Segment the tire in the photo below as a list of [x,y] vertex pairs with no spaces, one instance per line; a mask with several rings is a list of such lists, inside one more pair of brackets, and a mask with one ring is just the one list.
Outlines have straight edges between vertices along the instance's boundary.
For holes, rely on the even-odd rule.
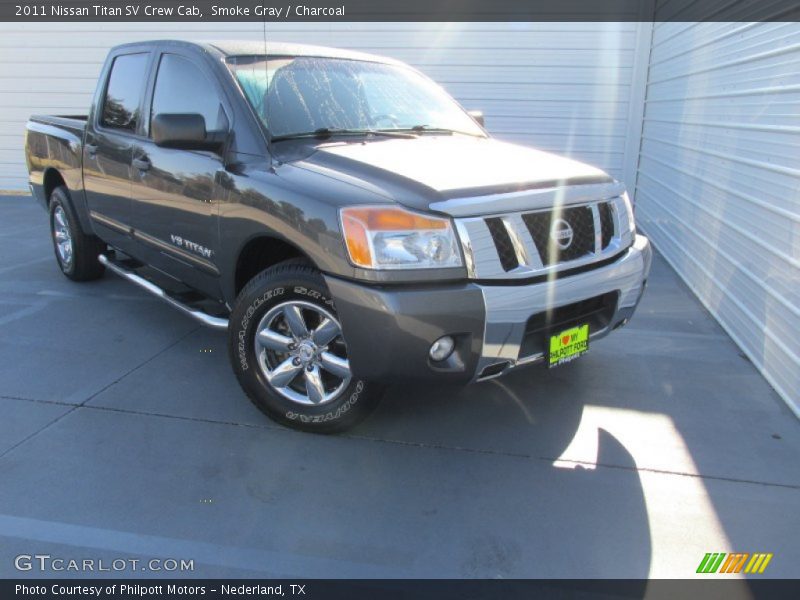
[[98,260],[97,256],[106,250],[106,246],[100,239],[93,235],[88,235],[84,232],[72,207],[67,189],[62,186],[54,189],[50,196],[49,208],[51,237],[57,262],[63,274],[74,281],[88,281],[97,279],[103,276],[105,268]]
[[229,321],[229,356],[240,385],[254,404],[274,421],[295,429],[317,433],[334,433],[349,429],[370,414],[381,398],[383,391],[378,385],[349,376],[349,366],[346,362],[347,352],[334,305],[320,273],[305,261],[289,260],[262,271],[247,284],[238,296]]

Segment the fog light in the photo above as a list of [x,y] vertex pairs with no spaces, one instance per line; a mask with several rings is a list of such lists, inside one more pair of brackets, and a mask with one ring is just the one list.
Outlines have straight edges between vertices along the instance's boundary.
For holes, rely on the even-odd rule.
[[438,362],[446,359],[453,352],[454,346],[454,341],[452,337],[448,336],[443,336],[434,342],[429,350],[429,354],[431,359]]

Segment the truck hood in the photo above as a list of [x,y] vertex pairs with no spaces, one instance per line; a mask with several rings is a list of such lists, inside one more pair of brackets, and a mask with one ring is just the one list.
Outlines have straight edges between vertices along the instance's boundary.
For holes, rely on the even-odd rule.
[[364,142],[340,141],[315,145],[312,150],[305,145],[305,151],[296,146],[280,159],[290,161],[294,166],[312,171],[362,187],[389,199],[419,210],[427,210],[431,203],[458,197],[485,196],[491,194],[565,185],[613,182],[612,178],[603,171],[580,162],[545,152],[489,138],[476,138],[459,135],[445,136],[423,135],[415,139],[383,138]]

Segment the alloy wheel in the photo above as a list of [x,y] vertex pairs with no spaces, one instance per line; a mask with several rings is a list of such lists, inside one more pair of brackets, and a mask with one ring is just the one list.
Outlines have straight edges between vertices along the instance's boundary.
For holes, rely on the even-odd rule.
[[69,269],[72,263],[73,257],[73,245],[71,232],[64,209],[60,205],[55,208],[53,215],[54,220],[53,227],[53,233],[57,252],[61,263],[64,269]]
[[277,305],[267,312],[256,327],[255,348],[260,368],[268,383],[277,393],[290,400],[305,405],[322,405],[333,401],[346,389],[352,377],[341,327],[338,321],[330,312],[312,303],[301,301],[289,301]]

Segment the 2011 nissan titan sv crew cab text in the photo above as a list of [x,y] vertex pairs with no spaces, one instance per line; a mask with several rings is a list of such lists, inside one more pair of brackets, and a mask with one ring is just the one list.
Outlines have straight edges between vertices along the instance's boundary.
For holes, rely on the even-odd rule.
[[371,55],[302,45],[157,41],[118,46],[108,54],[88,116],[32,116],[25,132],[31,192],[48,211],[56,258],[63,273],[75,282],[100,278],[107,267],[203,323],[228,332],[230,361],[242,388],[257,406],[276,421],[307,431],[334,432],[351,427],[374,408],[385,385],[423,379],[461,384],[497,377],[519,366],[538,363],[555,366],[583,354],[591,343],[630,320],[644,291],[652,257],[648,239],[636,233],[632,207],[623,185],[599,170],[575,161],[493,139],[483,128],[481,113],[469,113],[429,78],[403,63]]

